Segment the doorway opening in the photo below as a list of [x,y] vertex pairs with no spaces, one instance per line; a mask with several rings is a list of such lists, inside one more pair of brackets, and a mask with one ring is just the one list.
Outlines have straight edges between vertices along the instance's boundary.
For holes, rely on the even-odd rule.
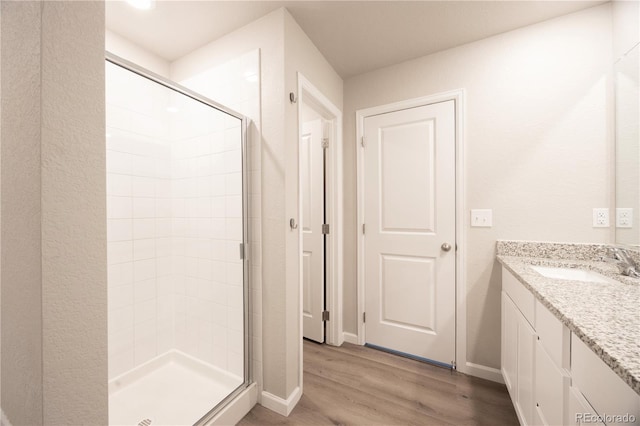
[[[303,75],[298,72],[299,162],[299,210],[300,226],[299,233],[300,259],[299,277],[300,287],[300,358],[302,361],[303,337],[321,343],[338,346],[344,342],[342,330],[342,147],[342,112]],[[302,386],[302,366],[300,362],[300,382]]]
[[318,343],[325,343],[327,317],[329,312],[326,305],[327,245],[327,238],[330,232],[330,226],[327,215],[327,157],[331,139],[332,122],[322,117],[317,110],[306,103],[301,103],[301,113],[300,118],[301,134],[299,148],[299,170],[300,174],[302,214],[300,220],[302,239],[302,295],[303,337]]

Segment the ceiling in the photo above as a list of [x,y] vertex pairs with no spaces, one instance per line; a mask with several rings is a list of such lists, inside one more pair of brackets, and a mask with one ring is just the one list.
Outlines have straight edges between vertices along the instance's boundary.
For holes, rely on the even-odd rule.
[[607,2],[605,1],[372,1],[218,1],[158,0],[154,9],[149,11],[136,10],[123,1],[112,0],[106,2],[106,25],[108,29],[126,38],[145,49],[171,62],[216,39],[255,20],[280,7],[286,7],[301,27],[342,78],[348,77],[488,37]]

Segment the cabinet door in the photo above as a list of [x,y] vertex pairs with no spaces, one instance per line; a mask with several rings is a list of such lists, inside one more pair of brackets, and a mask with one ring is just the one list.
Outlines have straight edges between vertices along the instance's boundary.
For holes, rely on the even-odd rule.
[[501,365],[502,373],[505,383],[513,402],[515,403],[517,396],[516,390],[517,386],[517,353],[518,323],[517,319],[518,311],[508,295],[503,290],[502,295],[502,309],[501,348]]
[[520,313],[518,316],[518,337],[517,360],[517,404],[520,410],[525,424],[530,425],[534,423],[533,417],[534,401],[533,389],[534,366],[534,358],[536,337],[536,333],[527,320]]

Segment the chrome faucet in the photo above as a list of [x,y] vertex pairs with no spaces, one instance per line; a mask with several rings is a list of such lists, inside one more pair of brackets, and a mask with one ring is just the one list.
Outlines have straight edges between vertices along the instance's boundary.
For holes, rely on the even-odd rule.
[[634,261],[626,250],[621,248],[616,247],[612,247],[607,250],[610,257],[606,258],[605,260],[616,264],[621,274],[627,276],[636,278],[640,278],[640,270]]

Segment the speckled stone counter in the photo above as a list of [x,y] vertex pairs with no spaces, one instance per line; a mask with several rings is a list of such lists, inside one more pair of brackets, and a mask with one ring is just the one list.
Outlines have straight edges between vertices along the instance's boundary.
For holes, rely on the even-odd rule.
[[[616,266],[601,260],[606,254],[606,245],[546,243],[538,243],[507,241],[498,241],[496,248],[498,261],[532,292],[537,299],[544,305],[578,337],[586,344],[636,392],[640,395],[640,279],[625,277],[619,274]],[[529,267],[532,265],[578,268],[592,270],[614,279],[617,283],[598,283],[546,278]]]

